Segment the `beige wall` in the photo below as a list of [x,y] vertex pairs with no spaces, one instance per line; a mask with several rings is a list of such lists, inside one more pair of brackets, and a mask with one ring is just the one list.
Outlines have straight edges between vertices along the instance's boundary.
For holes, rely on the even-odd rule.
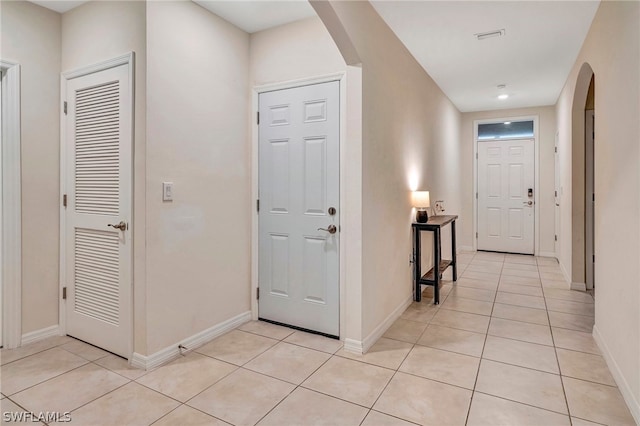
[[[160,350],[250,309],[250,218],[251,210],[250,149],[247,125],[249,110],[249,38],[247,34],[192,2],[150,2],[147,6],[148,75],[147,120],[148,125],[147,164],[147,355]],[[174,202],[162,202],[162,181],[174,182]]]
[[[640,2],[604,2],[600,5],[581,51],[569,76],[557,104],[557,119],[559,131],[559,149],[561,161],[562,206],[570,206],[572,198],[572,116],[572,105],[579,72],[584,63],[589,63],[595,74],[595,245],[596,257],[595,270],[595,310],[596,316],[594,332],[609,366],[636,420],[640,424],[640,315],[640,286],[638,280],[640,273],[640,178],[640,130],[638,126],[640,92],[638,76],[640,72]],[[560,262],[571,273],[572,256],[571,249],[572,213],[569,208],[563,208],[561,215],[562,225]]]
[[145,288],[146,281],[144,256],[145,242],[145,172],[146,120],[146,2],[138,1],[91,1],[62,15],[62,72],[68,71],[105,61],[132,51],[135,52],[135,102],[134,175],[134,217],[133,221],[134,257],[134,349],[138,352],[144,351],[145,345],[145,303],[146,299]]
[[555,182],[555,163],[554,152],[556,128],[556,115],[554,106],[547,107],[512,109],[466,113],[462,113],[461,149],[458,166],[461,173],[462,190],[462,201],[459,242],[461,246],[472,247],[475,236],[473,232],[473,224],[474,178],[473,173],[474,157],[474,120],[511,118],[515,117],[532,116],[538,116],[539,174],[538,202],[539,206],[539,243],[535,251],[548,256],[554,254],[555,248],[554,242],[555,228],[554,200]]
[[251,34],[250,39],[250,86],[253,87],[267,84],[284,82],[336,73],[345,71],[346,65],[330,35],[319,18],[315,17]]
[[58,324],[59,220],[59,135],[61,16],[57,13],[28,2],[3,2],[1,4],[1,19],[0,24],[2,33],[0,51],[1,59],[21,64],[21,158],[22,188],[22,334],[35,331]]
[[[459,212],[461,207],[460,192],[460,178],[457,168],[459,152],[460,113],[422,68],[367,2],[335,2],[330,5],[362,61],[362,113],[363,120],[362,153],[362,333],[363,339],[376,333],[388,317],[412,295],[412,268],[408,262],[411,249],[411,223],[413,216],[410,200],[410,190],[417,188],[430,190],[432,199],[444,199],[449,212]],[[327,20],[326,25],[335,25],[335,21]]]

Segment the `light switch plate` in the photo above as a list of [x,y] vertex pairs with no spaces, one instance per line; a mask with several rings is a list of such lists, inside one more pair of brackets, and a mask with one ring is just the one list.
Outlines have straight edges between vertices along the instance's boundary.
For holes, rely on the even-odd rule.
[[163,182],[163,201],[173,201],[173,182]]

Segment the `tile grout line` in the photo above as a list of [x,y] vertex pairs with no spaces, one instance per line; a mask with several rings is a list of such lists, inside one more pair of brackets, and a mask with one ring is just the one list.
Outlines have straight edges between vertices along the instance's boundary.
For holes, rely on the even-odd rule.
[[[573,425],[573,422],[571,418],[571,411],[569,407],[568,400],[566,393],[566,390],[564,385],[564,381],[562,377],[562,371],[559,360],[558,353],[552,328],[551,321],[548,308],[547,309],[547,315],[549,322],[549,332],[550,332],[554,350],[554,353],[556,357],[556,362],[558,367],[560,382],[562,389],[565,405],[567,409],[567,414],[569,418],[570,425]],[[544,298],[544,287],[543,289],[543,295],[545,306],[546,308],[547,306],[546,298]]]
[[[489,325],[488,323],[485,338],[483,344],[482,350],[480,354],[480,358],[478,363],[478,367],[475,378],[468,409],[467,410],[467,414],[465,420],[465,426],[468,423],[472,405],[480,373],[480,370],[482,363],[484,352],[489,334],[489,330],[491,325],[491,320],[492,316],[490,316]],[[498,291],[496,290],[492,307],[491,314],[493,314],[493,310],[496,302]],[[504,267],[504,261],[503,263],[503,269]],[[502,275],[502,268],[501,273]]]

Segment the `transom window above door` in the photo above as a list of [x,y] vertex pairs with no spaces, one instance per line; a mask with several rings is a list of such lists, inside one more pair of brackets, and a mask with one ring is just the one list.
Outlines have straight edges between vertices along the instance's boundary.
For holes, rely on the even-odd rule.
[[531,119],[526,121],[506,121],[494,123],[486,123],[478,125],[478,140],[510,139],[527,138],[534,136],[534,123]]

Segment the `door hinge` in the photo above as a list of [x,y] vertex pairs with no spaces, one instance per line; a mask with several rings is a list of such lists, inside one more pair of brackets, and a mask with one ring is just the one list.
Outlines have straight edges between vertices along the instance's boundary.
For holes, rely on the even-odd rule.
[[67,101],[64,101],[63,104],[63,110],[65,115],[67,115]]
[[64,194],[63,197],[63,201],[62,199],[63,205],[63,207],[67,208],[67,194]]
[[476,240],[478,237],[478,232],[476,232]]
[[556,146],[554,149],[555,154],[556,153],[558,152],[558,148]]
[[595,193],[592,193],[592,201],[595,202]]
[[67,299],[67,288],[65,287],[63,287],[62,292],[62,299],[65,300]]
[[260,122],[260,113],[258,110],[257,115],[257,123],[259,126]]
[[260,201],[258,198],[256,201],[256,209],[259,214],[260,206]]
[[478,199],[478,194],[477,191],[475,194],[475,198]]
[[554,191],[554,196],[557,197],[558,195],[557,191],[558,190]]
[[476,153],[475,156],[476,159],[478,159],[478,153]]
[[258,286],[256,289],[256,299],[259,300],[260,296],[260,290]]
[[557,235],[554,235],[554,241],[558,241]]
[[595,255],[592,255],[592,262],[595,263]]

